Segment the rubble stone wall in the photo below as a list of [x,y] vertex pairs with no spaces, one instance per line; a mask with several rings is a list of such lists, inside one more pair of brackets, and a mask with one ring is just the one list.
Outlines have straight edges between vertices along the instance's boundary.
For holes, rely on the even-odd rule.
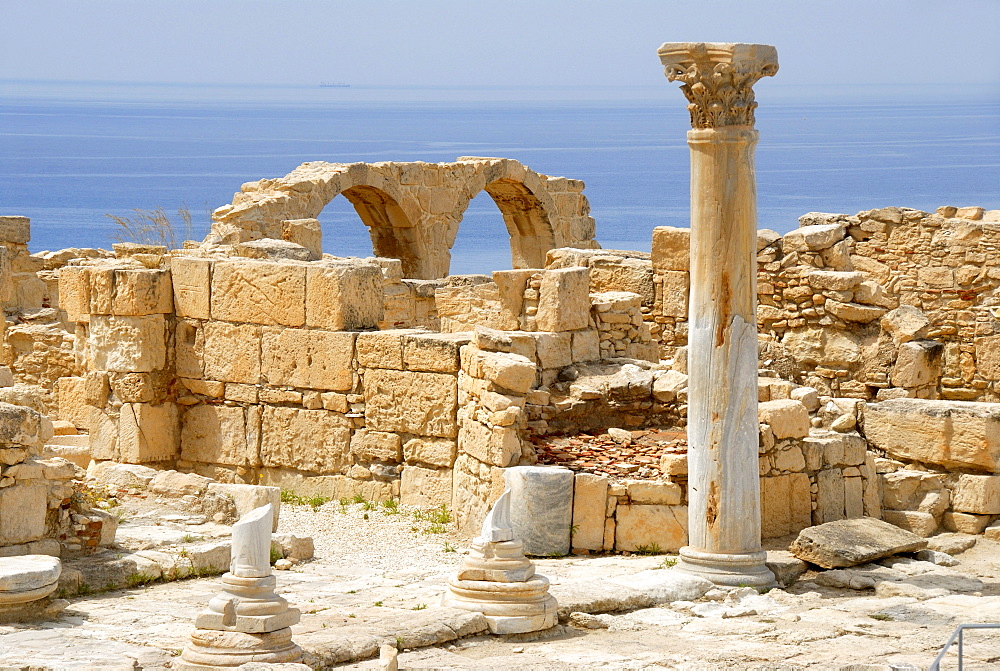
[[452,163],[394,162],[340,164],[323,162],[304,163],[286,176],[244,184],[231,203],[216,210],[207,243],[231,244],[264,238],[291,239],[296,235],[285,222],[315,218],[332,199],[341,194],[351,202],[371,234],[375,256],[401,259],[405,278],[434,279],[448,275],[450,252],[467,205],[479,193],[485,190],[499,207],[510,235],[513,268],[542,268],[547,250],[560,247],[596,248],[593,218],[589,216],[590,206],[582,192],[585,185],[578,180],[543,175],[512,159],[461,157]]

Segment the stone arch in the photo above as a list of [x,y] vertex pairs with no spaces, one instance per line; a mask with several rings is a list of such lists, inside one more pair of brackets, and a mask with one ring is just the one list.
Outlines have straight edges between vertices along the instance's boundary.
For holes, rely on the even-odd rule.
[[396,199],[383,190],[369,185],[359,184],[339,191],[352,205],[364,224],[368,227],[375,255],[381,257],[398,258],[402,263],[404,277],[418,277],[422,275],[422,241],[418,239],[415,223],[407,214]]
[[[542,268],[545,264],[546,253],[557,246],[559,241],[553,219],[557,216],[556,205],[538,175],[519,162],[507,159],[497,162],[476,174],[469,184],[468,196],[460,206],[459,220],[472,199],[485,190],[497,206],[504,220],[510,239],[512,268]],[[453,245],[456,235],[451,235],[449,242],[449,248]]]

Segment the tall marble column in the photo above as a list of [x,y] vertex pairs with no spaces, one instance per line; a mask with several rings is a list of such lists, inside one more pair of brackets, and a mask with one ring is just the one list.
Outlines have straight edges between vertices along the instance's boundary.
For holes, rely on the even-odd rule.
[[756,194],[753,151],[759,134],[754,128],[754,84],[763,76],[773,76],[778,69],[776,49],[768,45],[716,43],[665,43],[657,50],[669,81],[681,81],[681,89],[688,100],[692,126],[687,136],[691,154],[691,211],[688,394],[689,545],[680,550],[679,568],[722,585],[766,586],[774,583],[761,546],[760,499],[758,460],[756,280]]

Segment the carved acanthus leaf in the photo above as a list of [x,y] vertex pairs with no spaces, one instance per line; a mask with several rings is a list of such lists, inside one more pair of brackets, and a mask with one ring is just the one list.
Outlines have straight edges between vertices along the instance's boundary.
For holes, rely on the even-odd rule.
[[754,110],[757,105],[754,98],[753,85],[764,76],[773,76],[778,70],[777,55],[774,47],[767,45],[705,43],[666,43],[658,51],[668,80],[682,82],[681,90],[689,102],[692,127],[696,129],[754,125]]

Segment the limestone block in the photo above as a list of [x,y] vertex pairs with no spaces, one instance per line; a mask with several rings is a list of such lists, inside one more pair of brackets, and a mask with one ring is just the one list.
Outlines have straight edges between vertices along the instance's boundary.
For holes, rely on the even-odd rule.
[[505,470],[505,483],[510,490],[511,514],[511,526],[515,538],[523,542],[525,554],[542,556],[557,555],[563,556],[569,553],[571,548],[571,528],[572,520],[574,475],[572,471],[561,467],[519,466]]
[[306,265],[291,262],[279,263],[266,261],[241,260],[237,261],[217,261],[212,269],[211,296],[211,315],[213,319],[227,321],[269,325],[301,326],[305,323],[306,275]]
[[520,328],[520,318],[523,311],[524,293],[528,280],[538,271],[534,269],[515,269],[511,270],[493,271],[492,277],[497,289],[499,301],[500,314],[496,324],[497,328],[504,328],[509,326],[511,331]]
[[595,329],[587,329],[585,330],[572,332],[572,359],[574,363],[595,361],[600,359],[600,339],[599,332]]
[[178,459],[180,430],[177,406],[173,403],[165,403],[158,405],[146,403],[124,403],[120,412],[118,439],[118,451],[121,462],[137,464]]
[[425,331],[414,329],[393,329],[381,331],[365,332],[357,334],[356,353],[358,365],[363,367],[401,370],[405,368],[403,352],[404,348],[403,341],[404,337],[411,335],[417,336],[428,335]]
[[447,438],[454,438],[459,433],[456,418],[457,404],[457,376],[442,373],[408,372],[402,374],[394,370],[370,369],[364,373],[365,419],[368,428],[379,431],[398,432]]
[[174,356],[175,370],[178,376],[196,379],[204,377],[204,330],[198,326],[198,322],[182,320],[177,320],[174,336]]
[[479,461],[493,466],[504,467],[515,465],[521,456],[521,442],[518,430],[515,426],[488,426],[477,421],[466,419],[462,423],[458,438],[458,448],[460,453],[470,455]]
[[804,529],[788,549],[797,557],[827,569],[854,566],[897,554],[921,550],[927,546],[927,540],[884,521],[871,518],[861,518],[836,521]]
[[413,465],[407,465],[402,471],[400,481],[400,503],[424,508],[437,507],[443,505],[452,506],[452,469],[448,468],[436,469]]
[[938,522],[931,514],[917,511],[905,511],[883,510],[883,520],[900,528],[910,532],[918,536],[925,538],[932,536],[936,531],[938,527]]
[[357,330],[376,327],[384,315],[382,271],[376,263],[356,262],[332,262],[319,266],[309,266],[306,276],[306,322],[309,326],[334,330]]
[[796,533],[812,524],[812,515],[810,485],[808,476],[802,472],[793,474],[761,478],[761,500],[762,538],[773,538]]
[[112,314],[123,316],[141,316],[155,314],[168,314],[173,312],[173,293],[170,272],[165,270],[151,269],[115,269],[114,274],[114,290],[111,308]]
[[472,377],[489,380],[498,386],[518,394],[525,394],[534,386],[536,371],[535,363],[524,357],[516,354],[500,352],[485,352],[471,345],[461,348],[462,370]]
[[690,266],[690,229],[665,226],[660,226],[653,229],[651,258],[653,267],[658,273],[664,271],[688,271]]
[[819,224],[815,225],[803,226],[788,233],[782,238],[782,251],[786,254],[793,252],[800,252],[819,251],[829,248],[844,238],[845,226],[842,224]]
[[821,470],[816,477],[818,488],[816,496],[816,508],[813,513],[814,523],[818,524],[845,519],[845,492],[843,470],[836,468]]
[[880,307],[855,303],[846,303],[835,300],[831,298],[826,300],[824,307],[827,312],[847,322],[868,323],[880,318],[886,313],[886,309]]
[[864,516],[864,502],[862,478],[860,476],[844,477],[844,493],[845,518],[859,518]]
[[779,471],[786,472],[800,472],[804,470],[806,465],[805,459],[802,450],[798,445],[793,444],[783,449],[776,451],[773,455],[773,467]]
[[984,379],[993,381],[1000,380],[1000,335],[980,337],[974,339],[975,347],[976,369]]
[[789,399],[779,399],[758,404],[758,412],[759,422],[767,424],[771,427],[772,432],[777,439],[788,438],[800,438],[809,435],[810,421],[808,411],[801,402]]
[[210,482],[207,489],[209,494],[215,494],[227,497],[232,500],[235,505],[237,519],[241,518],[253,510],[268,504],[272,506],[273,516],[272,531],[277,531],[279,519],[280,505],[280,488],[276,487],[245,484],[233,484]]
[[540,366],[544,369],[559,369],[573,364],[572,349],[572,334],[567,332],[555,333],[541,332],[536,335],[536,352]]
[[264,406],[261,433],[261,460],[265,467],[284,467],[321,474],[337,473],[349,462],[349,453],[352,421],[340,414],[322,410],[309,410],[276,406]]
[[115,372],[148,372],[163,368],[166,364],[166,326],[164,316],[160,314],[144,316],[92,316],[90,326],[90,336],[88,342],[89,358],[93,369]]
[[655,377],[652,388],[652,392],[655,399],[662,403],[668,403],[674,400],[681,391],[687,387],[688,381],[688,376],[674,370],[668,370],[660,373]]
[[687,463],[687,453],[668,453],[662,455],[659,467],[661,472],[665,475],[670,476],[687,476],[688,472]]
[[418,333],[402,335],[403,356],[403,365],[409,370],[426,372],[457,373],[460,367],[460,348],[473,340],[468,333]]
[[256,466],[260,464],[258,449],[260,433],[260,407],[249,408],[211,404],[197,404],[186,409],[182,415],[181,441],[181,458],[186,461],[239,466]]
[[335,332],[277,327],[264,327],[262,331],[261,348],[261,372],[267,384],[335,391],[351,391],[354,386],[354,349],[356,334],[351,332]]
[[453,439],[443,439],[423,437],[416,437],[408,440],[402,445],[403,457],[407,463],[420,463],[432,466],[449,468],[454,464],[457,453],[457,442]]
[[664,271],[657,276],[661,281],[662,293],[660,313],[664,316],[682,318],[687,318],[690,278],[689,273],[685,271]]
[[296,219],[281,221],[281,231],[282,239],[299,245],[309,250],[314,258],[319,258],[323,255],[322,246],[322,233],[320,222],[316,219]]
[[16,484],[0,489],[0,547],[10,545],[38,540],[45,535],[45,518],[47,510],[47,487],[43,484]]
[[890,334],[896,344],[901,344],[922,336],[930,325],[930,321],[920,309],[910,305],[902,305],[885,314],[881,319],[880,324],[883,330]]
[[589,268],[565,268],[544,271],[539,292],[539,300],[536,318],[538,329],[544,331],[567,331],[587,328],[590,323]]
[[571,542],[572,548],[599,551],[603,549],[608,487],[608,479],[603,476],[584,473],[577,473],[574,478],[573,512]]
[[858,286],[864,279],[863,273],[848,271],[812,270],[806,274],[805,279],[812,288],[818,290],[843,291],[851,291]]
[[261,380],[261,328],[253,324],[234,324],[218,321],[212,321],[205,324],[203,328],[204,338],[203,360],[205,377],[213,380],[251,384],[259,384]]
[[77,428],[88,428],[91,407],[87,403],[87,382],[85,377],[60,377],[56,383],[56,393],[58,401],[58,415],[59,419],[70,422]]
[[806,407],[809,412],[815,412],[820,406],[818,391],[811,387],[795,387],[789,393],[789,398],[799,401]]
[[995,404],[958,401],[946,401],[900,398],[867,405],[865,412],[865,431],[868,442],[897,459],[912,460],[939,465],[949,468],[975,468],[993,472],[1000,470],[1000,410]]
[[861,356],[858,338],[852,334],[843,331],[809,327],[790,331],[786,333],[782,342],[790,355],[802,363],[817,365],[841,366],[857,363]]
[[65,266],[59,270],[59,306],[66,311],[68,321],[75,322],[88,322],[90,314],[90,289],[89,268],[82,266]]
[[945,512],[942,517],[942,523],[946,530],[959,533],[977,535],[983,533],[992,518],[988,515],[980,515],[958,512]]
[[170,266],[172,280],[174,308],[177,316],[198,319],[210,319],[211,277],[212,262],[208,258],[180,257],[171,257]]
[[922,266],[917,269],[917,277],[919,282],[933,288],[946,289],[955,287],[954,271],[950,267],[944,266]]
[[615,550],[620,552],[637,550],[641,546],[651,547],[655,544],[664,552],[675,552],[687,544],[687,506],[649,505],[618,505],[616,509]]
[[641,296],[642,305],[652,307],[654,299],[653,271],[649,260],[618,256],[593,256],[589,262],[590,274],[590,292],[595,293],[610,291],[622,291],[631,292]]
[[401,439],[398,434],[362,429],[358,429],[352,437],[350,444],[350,452],[357,459],[361,461],[380,461],[397,463],[403,460]]
[[0,217],[0,242],[26,245],[30,239],[30,221],[29,217],[6,215]]
[[91,457],[96,460],[110,460],[118,457],[118,422],[107,415],[104,411],[93,407],[89,423],[90,437],[90,447]]
[[681,487],[677,484],[672,482],[664,482],[633,480],[626,482],[627,495],[631,503],[649,505],[680,505],[683,494]]
[[895,363],[892,370],[892,382],[893,386],[910,388],[924,386],[936,382],[941,373],[941,354],[944,348],[942,343],[926,340],[918,340],[904,343],[900,345]]
[[960,474],[952,492],[952,506],[953,511],[986,515],[1000,514],[1000,476],[992,475],[982,475]]

